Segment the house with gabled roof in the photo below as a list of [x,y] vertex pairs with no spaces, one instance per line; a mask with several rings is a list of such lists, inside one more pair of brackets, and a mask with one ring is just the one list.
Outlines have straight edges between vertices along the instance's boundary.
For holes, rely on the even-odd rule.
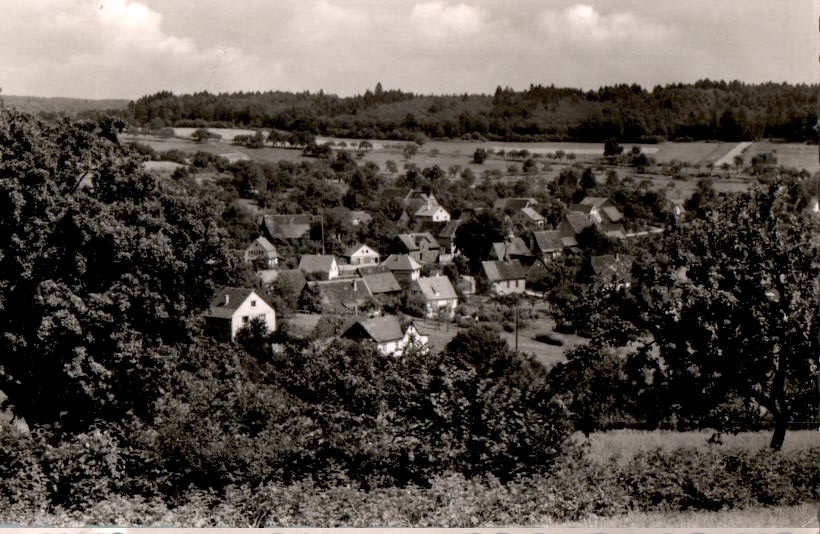
[[438,233],[437,238],[441,247],[440,252],[440,256],[448,256],[451,260],[458,252],[454,242],[455,236],[458,226],[462,223],[464,219],[460,218],[458,219],[450,219]]
[[418,232],[416,233],[408,233],[398,234],[394,239],[391,245],[391,250],[395,253],[408,255],[418,262],[423,264],[436,262],[440,253],[440,246],[437,240],[428,232]]
[[583,213],[589,217],[592,223],[596,225],[607,224],[615,224],[620,222],[623,218],[623,216],[616,206],[606,197],[593,197],[587,196],[578,204],[573,204],[568,207],[568,213],[572,212]]
[[383,305],[388,304],[393,305],[397,303],[401,295],[402,288],[395,276],[391,271],[384,271],[382,272],[374,272],[362,275],[362,283],[366,285],[371,294]]
[[238,331],[255,319],[261,319],[269,331],[273,333],[276,329],[276,314],[274,309],[260,296],[252,288],[226,287],[218,291],[212,300],[209,309],[205,314],[206,328],[215,338],[227,340],[234,340]]
[[522,238],[513,236],[506,239],[502,242],[493,243],[489,255],[489,260],[503,260],[516,259],[524,263],[529,264],[534,260],[533,255],[530,249]]
[[275,247],[269,240],[261,236],[255,239],[245,250],[243,255],[245,263],[258,263],[268,268],[272,268],[277,266],[279,257]]
[[420,296],[424,303],[424,313],[426,318],[432,318],[453,319],[458,302],[458,296],[453,286],[448,277],[440,275],[426,277],[420,277],[410,284],[408,291],[409,296]]
[[546,220],[543,216],[534,209],[530,207],[526,207],[515,212],[512,218],[513,222],[527,228],[543,228]]
[[381,265],[389,270],[394,276],[398,282],[406,287],[411,282],[416,280],[420,277],[421,265],[413,258],[406,254],[390,254]]
[[306,277],[319,277],[325,280],[332,280],[339,277],[339,268],[335,257],[331,255],[324,255],[309,254],[301,256],[298,268],[304,273]]
[[557,229],[561,237],[570,237],[574,238],[585,229],[593,225],[590,217],[582,213],[576,212],[569,212],[564,217]]
[[544,230],[532,232],[530,236],[530,246],[533,254],[545,262],[556,259],[562,256],[565,245],[558,230]]
[[482,261],[482,272],[487,281],[488,293],[499,295],[520,294],[524,293],[526,284],[527,271],[518,260]]
[[414,212],[413,217],[416,222],[421,224],[428,223],[447,223],[451,218],[449,213],[431,197],[433,200],[423,204]]
[[510,197],[506,198],[500,198],[496,199],[493,205],[493,209],[501,211],[516,212],[522,209],[535,207],[538,203],[537,199],[530,197]]
[[366,265],[374,265],[379,263],[380,256],[379,253],[372,248],[364,244],[359,243],[345,250],[345,251],[341,257],[349,264],[357,266]]
[[380,308],[380,304],[374,299],[366,284],[359,278],[351,279],[336,279],[329,281],[323,281],[311,282],[313,289],[318,292],[320,304],[323,311],[330,313],[341,313],[356,314]]
[[411,322],[403,330],[397,316],[387,315],[358,320],[342,333],[340,337],[357,341],[370,341],[376,344],[377,348],[382,355],[399,356],[409,348],[426,348],[429,342],[429,337],[421,335],[417,327]]

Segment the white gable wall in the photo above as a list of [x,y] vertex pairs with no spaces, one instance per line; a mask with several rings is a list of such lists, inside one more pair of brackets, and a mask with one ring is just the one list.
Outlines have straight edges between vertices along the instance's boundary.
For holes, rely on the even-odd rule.
[[236,310],[231,317],[231,340],[235,339],[236,333],[248,322],[257,317],[262,317],[269,331],[272,332],[276,330],[276,320],[275,311],[253,291]]

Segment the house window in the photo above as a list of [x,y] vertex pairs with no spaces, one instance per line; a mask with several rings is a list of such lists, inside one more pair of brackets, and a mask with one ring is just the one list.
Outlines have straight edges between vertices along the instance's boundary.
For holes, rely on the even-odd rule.
[[256,302],[255,300],[251,300],[251,307],[255,307],[256,306]]
[[242,322],[244,323],[248,323],[249,319],[249,316],[243,316],[242,318]]

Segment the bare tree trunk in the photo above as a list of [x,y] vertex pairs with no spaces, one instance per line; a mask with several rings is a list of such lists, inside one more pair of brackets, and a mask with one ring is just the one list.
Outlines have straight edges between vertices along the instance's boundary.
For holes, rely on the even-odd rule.
[[774,450],[781,450],[784,442],[789,416],[781,413],[775,416],[775,428],[770,443],[770,448]]

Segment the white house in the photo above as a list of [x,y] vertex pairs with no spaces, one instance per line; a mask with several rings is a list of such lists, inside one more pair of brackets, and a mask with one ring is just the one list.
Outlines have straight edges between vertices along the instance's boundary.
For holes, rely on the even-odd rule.
[[380,257],[379,253],[367,245],[362,244],[358,244],[347,249],[342,257],[351,265],[374,265],[379,263]]
[[226,287],[218,292],[212,301],[209,310],[205,316],[207,327],[218,338],[234,340],[237,332],[252,320],[258,318],[263,320],[266,327],[271,332],[276,331],[276,315],[274,309],[252,289],[246,288]]
[[451,217],[449,213],[433,199],[433,201],[429,201],[418,208],[414,214],[414,218],[419,221],[422,221],[438,223],[445,223],[450,221]]
[[358,341],[367,340],[375,343],[380,353],[387,355],[400,356],[408,347],[421,348],[427,347],[430,337],[421,335],[415,325],[411,323],[403,332],[396,316],[381,316],[358,320],[343,333],[341,337]]
[[424,302],[424,313],[427,318],[441,318],[450,319],[454,317],[455,311],[458,304],[458,298],[456,292],[447,276],[438,275],[429,277],[420,277],[410,284],[409,295],[421,296]]
[[511,260],[505,261],[502,260],[498,261],[486,261],[482,262],[483,272],[488,284],[488,292],[491,294],[503,295],[514,294],[521,294],[525,292],[526,277],[527,272],[518,260]]

